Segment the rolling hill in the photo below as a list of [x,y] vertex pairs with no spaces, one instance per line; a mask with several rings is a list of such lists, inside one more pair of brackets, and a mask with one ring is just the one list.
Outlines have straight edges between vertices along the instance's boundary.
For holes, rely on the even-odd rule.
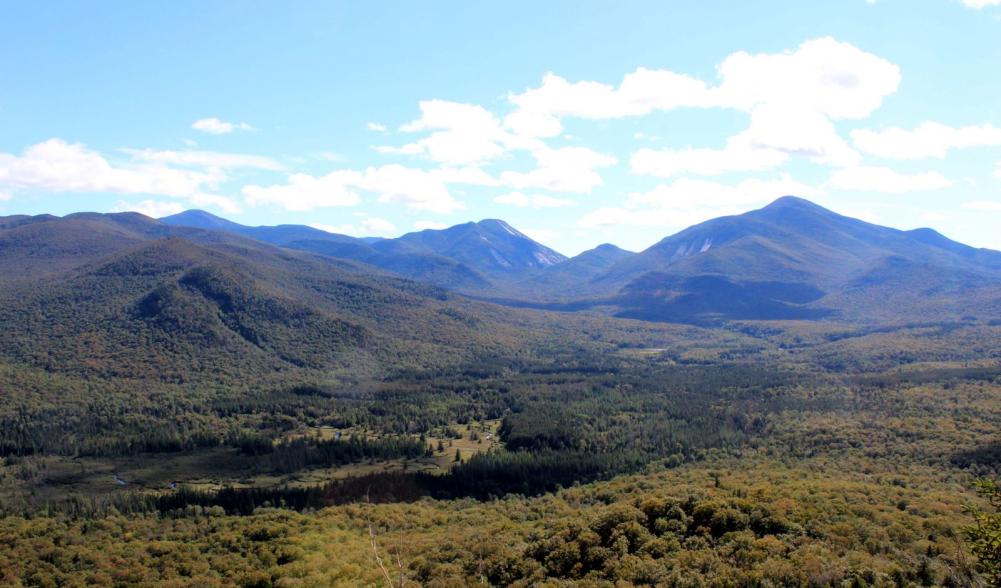
[[388,369],[453,364],[483,353],[522,344],[528,334],[513,327],[510,311],[457,297],[437,287],[394,277],[364,264],[270,245],[229,232],[168,225],[135,213],[2,218],[0,224],[0,324],[19,326],[0,331],[1,360],[76,375],[146,378],[168,382],[270,375],[297,370],[323,371],[330,377],[349,370],[354,376],[377,375]]

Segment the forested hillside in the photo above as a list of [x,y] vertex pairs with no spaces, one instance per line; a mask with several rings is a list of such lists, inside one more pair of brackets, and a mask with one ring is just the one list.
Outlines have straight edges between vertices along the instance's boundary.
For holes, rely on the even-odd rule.
[[[7,218],[0,222],[0,325],[0,453],[0,529],[3,582],[13,585],[522,585],[974,585],[983,561],[967,537],[964,505],[985,506],[973,489],[976,478],[998,474],[997,428],[1001,425],[1001,323],[974,315],[861,323],[818,315],[792,320],[758,320],[753,313],[708,328],[610,317],[601,313],[540,311],[480,303],[426,283],[407,281],[366,264],[273,245],[222,231],[173,226],[130,214]],[[562,279],[590,275],[630,254],[606,248],[569,267]]]

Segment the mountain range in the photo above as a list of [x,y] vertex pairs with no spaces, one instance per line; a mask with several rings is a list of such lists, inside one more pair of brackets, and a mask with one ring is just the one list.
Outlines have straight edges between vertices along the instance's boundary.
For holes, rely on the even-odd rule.
[[969,247],[927,229],[901,231],[842,216],[800,198],[784,197],[761,209],[700,223],[633,254],[608,243],[569,259],[498,219],[406,234],[396,239],[361,239],[304,226],[248,227],[196,210],[156,220],[136,213],[20,216],[0,217],[0,324],[19,325],[0,334],[7,359],[44,368],[66,366],[122,377],[144,373],[169,381],[205,375],[260,373],[264,378],[291,368],[377,374],[383,365],[430,365],[552,338],[553,316],[504,306],[710,326],[736,321],[806,320],[868,325],[903,325],[948,320],[996,321],[1001,315],[1001,252]]
[[450,365],[460,361],[482,361],[481,354],[531,343],[534,330],[521,320],[526,313],[469,300],[432,285],[404,279],[358,262],[277,246],[242,236],[220,220],[227,230],[175,226],[135,213],[79,213],[60,218],[48,215],[0,217],[0,326],[0,366],[6,361],[81,377],[136,378],[175,383],[207,378],[212,381],[246,380],[248,373],[267,379],[305,370],[322,370],[326,377],[366,377],[412,366]]
[[197,210],[159,219],[164,225],[230,232],[275,245],[360,262],[409,279],[425,282],[470,296],[507,304],[567,311],[592,310],[646,320],[715,324],[727,320],[826,319],[859,322],[903,322],[924,317],[991,317],[1001,308],[1001,252],[974,248],[951,240],[930,229],[898,230],[843,216],[801,198],[786,196],[757,211],[713,219],[671,235],[641,252],[631,253],[608,243],[568,259],[498,219],[406,234],[396,239],[364,239],[329,233],[308,226],[246,227]]
[[966,321],[996,323],[1001,315],[1001,253],[962,245],[928,229],[901,231],[842,216],[799,198],[784,197],[761,209],[698,224],[635,253],[606,244],[568,259],[500,220],[489,220],[408,234],[395,239],[360,239],[303,226],[248,227],[196,210],[157,220],[137,213],[0,216],[0,326],[0,362],[20,365],[73,378],[139,379],[166,383],[205,382],[289,381],[303,374],[326,379],[380,378],[390,369],[490,363],[490,358],[587,343],[587,332],[640,332],[635,322],[609,323],[607,316],[710,327],[752,321],[792,320],[875,327]]

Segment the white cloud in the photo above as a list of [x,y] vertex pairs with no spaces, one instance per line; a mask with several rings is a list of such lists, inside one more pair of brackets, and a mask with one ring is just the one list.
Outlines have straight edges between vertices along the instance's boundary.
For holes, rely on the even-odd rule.
[[889,168],[873,166],[860,166],[840,169],[833,172],[826,185],[834,189],[872,192],[893,193],[900,193],[941,189],[952,186],[952,182],[937,172],[925,172],[914,174],[903,174]]
[[[896,91],[900,81],[899,68],[890,62],[845,43],[826,37],[804,42],[794,51],[772,54],[752,54],[742,51],[729,55],[717,68],[720,84],[710,87],[703,81],[670,71],[640,68],[624,77],[618,88],[593,81],[570,82],[551,73],[545,76],[541,86],[508,97],[517,108],[506,125],[531,136],[556,136],[560,117],[605,119],[645,115],[657,110],[667,111],[684,107],[726,107],[750,112],[763,105],[791,105],[836,119],[864,118],[880,106],[884,98]],[[531,133],[532,128],[545,132]]]
[[756,108],[751,114],[751,121],[748,129],[730,140],[747,146],[754,151],[765,150],[807,158],[818,164],[838,166],[857,165],[862,159],[839,135],[830,119],[822,113],[793,105],[775,103],[762,105]]
[[387,236],[395,234],[398,231],[393,223],[384,219],[373,217],[364,218],[357,224],[352,223],[340,225],[334,225],[315,223],[310,226],[327,232],[346,235],[362,237],[369,236]]
[[784,105],[824,115],[833,119],[857,119],[866,117],[880,106],[884,98],[895,92],[901,80],[899,68],[886,60],[829,37],[804,42],[796,50],[775,54],[751,54],[741,51],[728,56],[717,69],[722,82],[715,90],[717,104],[750,111],[764,105]]
[[4,191],[0,191],[0,201],[8,201],[12,199],[12,195],[8,192]]
[[750,179],[731,185],[708,181],[683,178],[670,183],[660,185],[649,191],[629,194],[623,206],[602,208],[588,213],[579,219],[578,225],[587,228],[607,226],[653,226],[675,229],[686,227],[718,216],[741,213],[753,207],[763,205],[783,195],[795,195],[805,197],[817,197],[823,192],[815,187],[796,181],[786,173],[778,178],[770,180]]
[[970,210],[984,212],[1001,212],[1001,201],[980,200],[978,201],[974,201],[963,203],[960,207],[966,210]]
[[[596,170],[616,163],[614,158],[583,147],[550,148],[538,139],[513,134],[503,128],[496,117],[481,106],[438,100],[420,102],[421,117],[402,126],[400,130],[407,133],[430,132],[427,136],[401,146],[378,146],[376,150],[386,153],[423,156],[445,166],[433,172],[445,183],[462,183],[485,186],[505,185],[518,189],[544,189],[569,192],[587,192],[604,182]],[[528,151],[536,161],[536,168],[526,172],[508,170],[496,179],[479,166],[507,156],[514,151]]]
[[427,220],[419,220],[414,223],[414,227],[419,230],[440,230],[448,228],[448,224],[435,221]]
[[505,125],[518,134],[531,137],[554,137],[562,132],[561,118],[572,117],[591,119],[606,119],[645,115],[657,110],[669,110],[686,106],[701,106],[712,100],[706,84],[699,80],[669,71],[640,68],[624,77],[618,88],[594,81],[583,81],[572,83],[552,73],[546,74],[539,88],[529,89],[520,94],[511,94],[508,99],[518,108],[504,119]]
[[878,108],[886,97],[896,91],[901,78],[897,65],[830,37],[806,41],[795,50],[774,54],[752,54],[742,51],[729,55],[717,68],[719,82],[715,87],[695,78],[665,70],[639,69],[625,76],[618,87],[591,81],[570,82],[553,74],[546,74],[540,86],[508,97],[517,109],[505,118],[505,126],[519,134],[534,137],[552,137],[563,133],[562,118],[611,119],[688,107],[737,109],[751,114],[749,129],[731,139],[725,150],[667,150],[663,159],[653,162],[651,150],[641,151],[638,168],[660,169],[659,176],[687,172],[709,175],[730,171],[765,169],[781,164],[782,154],[803,156],[822,164],[841,166],[858,165],[860,158],[837,133],[832,120],[864,118]]
[[542,189],[552,191],[590,193],[593,188],[603,184],[603,179],[596,169],[613,165],[618,162],[615,158],[584,147],[565,147],[561,148],[545,148],[532,151],[537,163],[537,168],[528,172],[504,171],[499,178],[503,183],[516,189]]
[[380,146],[376,148],[379,152],[385,153],[411,155],[422,155],[434,161],[451,166],[461,166],[482,163],[499,157],[506,153],[513,138],[501,128],[500,123],[494,115],[481,106],[440,100],[432,100],[420,102],[421,118],[401,126],[400,130],[407,133],[430,132],[426,137],[400,147]]
[[144,200],[136,203],[122,201],[118,201],[109,212],[137,212],[152,218],[160,218],[182,212],[184,210],[184,206],[175,201]]
[[360,198],[353,189],[361,180],[361,173],[349,170],[339,170],[321,177],[316,177],[302,173],[290,174],[286,183],[269,186],[249,185],[243,187],[242,193],[247,203],[253,206],[268,205],[276,205],[286,210],[295,211],[307,211],[319,208],[351,206],[360,203]]
[[434,173],[393,164],[379,167],[371,167],[367,169],[363,178],[358,185],[364,189],[377,193],[379,202],[404,204],[409,210],[419,210],[440,213],[448,213],[463,207],[451,195],[444,181]]
[[21,156],[0,153],[0,186],[16,189],[32,189],[54,192],[144,194],[183,198],[194,204],[210,204],[222,208],[228,212],[236,212],[240,209],[231,199],[210,192],[229,178],[221,167],[194,169],[172,167],[165,162],[137,160],[112,163],[100,154],[79,143],[71,143],[55,138],[27,148]]
[[197,120],[193,123],[191,128],[198,131],[210,134],[229,134],[236,130],[247,131],[256,130],[246,122],[227,122],[214,117],[210,117]]
[[877,131],[862,129],[852,131],[851,135],[856,147],[865,153],[888,159],[903,160],[907,159],[944,158],[951,149],[994,146],[1001,146],[1001,129],[992,125],[970,125],[957,128],[926,120],[914,129],[909,131],[898,127],[893,127]]
[[383,133],[387,131],[387,127],[385,125],[375,122],[367,122],[366,128],[371,131],[376,132]]
[[500,195],[494,198],[494,202],[524,208],[550,208],[571,206],[575,204],[572,200],[556,198],[549,196],[540,194],[528,195],[521,192],[512,192]]
[[394,164],[378,167],[369,167],[363,172],[352,170],[338,170],[326,175],[318,177],[300,173],[290,175],[286,183],[269,186],[250,185],[243,188],[242,192],[249,205],[275,205],[291,211],[307,211],[319,208],[350,206],[360,203],[359,190],[375,193],[379,202],[404,204],[408,209],[442,213],[448,213],[462,207],[451,195],[444,180],[437,173]]

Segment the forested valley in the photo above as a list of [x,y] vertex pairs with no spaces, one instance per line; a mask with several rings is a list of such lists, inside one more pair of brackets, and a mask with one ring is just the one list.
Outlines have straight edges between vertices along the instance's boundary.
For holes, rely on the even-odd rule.
[[[1001,455],[1001,326],[990,311],[992,289],[977,286],[978,306],[965,307],[958,292],[934,284],[935,304],[892,320],[854,318],[879,304],[879,294],[860,286],[840,300],[842,314],[806,319],[693,315],[689,322],[640,321],[597,309],[546,309],[505,306],[316,252],[279,247],[225,232],[166,225],[136,214],[9,218],[0,223],[0,578],[11,586],[790,586],[977,586],[999,581],[997,479]],[[782,286],[754,286],[754,297]]]

